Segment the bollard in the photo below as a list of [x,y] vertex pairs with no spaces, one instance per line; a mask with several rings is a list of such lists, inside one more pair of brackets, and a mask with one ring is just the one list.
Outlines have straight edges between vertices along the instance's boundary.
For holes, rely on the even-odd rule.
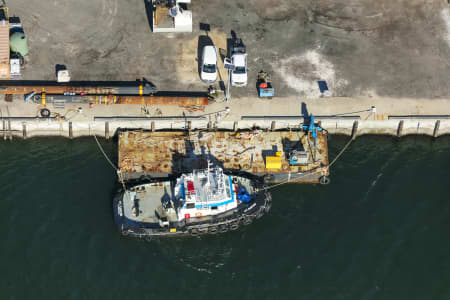
[[109,122],[105,122],[105,138],[107,141],[110,137],[109,126]]
[[12,140],[12,134],[11,125],[11,121],[12,120],[8,119],[8,134],[9,140]]
[[440,120],[437,120],[435,124],[434,132],[433,133],[433,137],[435,137],[436,138],[439,134]]
[[68,125],[69,125],[69,138],[72,139],[73,139],[73,135],[72,122],[70,121]]
[[276,121],[272,121],[271,124],[271,129],[273,132],[276,128]]
[[26,139],[27,138],[27,134],[26,123],[23,123],[22,126],[23,135],[23,139]]
[[236,120],[233,124],[233,130],[235,133],[238,129],[238,123]]
[[397,132],[397,137],[400,137],[402,134],[404,123],[404,122],[405,121],[401,120],[398,125]]
[[354,121],[352,131],[352,139],[354,140],[356,137],[357,132],[358,128],[358,121]]

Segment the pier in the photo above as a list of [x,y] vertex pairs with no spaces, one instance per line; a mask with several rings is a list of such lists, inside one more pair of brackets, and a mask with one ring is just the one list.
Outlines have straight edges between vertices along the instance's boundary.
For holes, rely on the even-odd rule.
[[427,135],[436,137],[450,133],[450,99],[402,99],[380,98],[330,98],[304,99],[293,97],[280,97],[269,100],[261,100],[257,98],[236,98],[229,102],[215,102],[197,111],[186,110],[184,106],[169,105],[103,104],[65,104],[65,108],[58,108],[53,105],[47,105],[53,116],[49,118],[43,118],[38,114],[43,105],[24,102],[23,97],[14,95],[12,103],[0,99],[0,125],[3,136],[11,137],[30,138],[36,136],[61,136],[72,138],[83,136],[90,136],[94,134],[108,138],[116,135],[118,129],[171,130],[247,130],[257,128],[264,130],[278,130],[298,128],[311,113],[330,134],[342,134],[356,137],[367,134],[390,135],[400,137],[406,135]]

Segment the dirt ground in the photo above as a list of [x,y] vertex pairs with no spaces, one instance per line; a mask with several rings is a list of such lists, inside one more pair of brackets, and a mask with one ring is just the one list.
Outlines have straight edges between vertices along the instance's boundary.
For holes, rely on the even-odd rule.
[[[449,98],[450,14],[448,0],[252,0],[244,1],[192,0],[191,8],[194,16],[194,32],[179,34],[151,33],[143,0],[77,0],[9,0],[9,13],[20,17],[29,40],[30,53],[26,60],[25,79],[55,80],[55,64],[65,64],[71,72],[72,80],[133,80],[144,77],[157,85],[160,90],[204,90],[208,86],[200,81],[198,73],[198,57],[199,37],[206,34],[199,29],[199,23],[210,24],[211,31],[208,35],[218,48],[225,48],[232,29],[242,38],[248,50],[249,85],[244,88],[232,88],[233,97],[256,95],[255,82],[257,72],[262,69],[271,73],[277,96],[295,96],[313,98],[319,95],[317,80],[326,80],[334,96],[358,97],[363,96],[403,98]],[[221,75],[226,81],[226,73],[221,68]]]

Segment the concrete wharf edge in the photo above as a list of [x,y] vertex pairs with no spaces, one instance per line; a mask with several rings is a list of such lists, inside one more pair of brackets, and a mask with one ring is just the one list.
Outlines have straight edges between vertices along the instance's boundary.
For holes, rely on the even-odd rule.
[[[358,136],[368,134],[401,136],[410,135],[427,135],[435,137],[450,134],[450,99],[404,99],[382,98],[348,98],[344,97],[312,99],[303,99],[296,97],[277,97],[269,101],[253,97],[235,98],[230,103],[218,101],[206,107],[205,111],[185,114],[184,108],[173,106],[149,106],[149,110],[160,109],[164,111],[164,116],[148,117],[141,114],[142,107],[138,105],[95,105],[94,109],[90,109],[88,105],[73,105],[65,108],[74,112],[78,107],[83,107],[83,113],[64,120],[54,118],[44,119],[36,117],[39,106],[24,103],[23,97],[16,97],[12,103],[0,101],[1,120],[0,125],[0,134],[6,137],[63,136],[72,138],[96,134],[103,137],[113,137],[119,129],[172,130],[205,130],[249,130],[255,128],[274,130],[297,128],[305,121],[302,115],[313,114],[317,122],[331,134],[338,134]],[[229,108],[232,113],[224,115],[218,121],[215,114],[220,111],[224,112],[225,108]],[[371,111],[376,105],[376,112]]]
[[[0,124],[0,131],[5,138],[12,136],[27,138],[39,136],[61,136],[71,138],[96,135],[107,139],[115,135],[119,129],[166,130],[251,130],[256,128],[271,130],[288,130],[300,127],[304,120],[300,117],[284,119],[280,117],[248,118],[238,121],[223,120],[219,121],[209,121],[205,118],[191,118],[187,120],[179,117],[149,118],[126,118],[108,117],[97,118],[93,121],[64,121],[53,118],[16,118],[4,118]],[[354,137],[367,134],[401,136],[410,135],[427,135],[435,137],[450,134],[450,119],[444,116],[440,118],[435,115],[433,119],[426,116],[408,116],[404,118],[390,118],[386,120],[361,120],[357,118],[339,118],[333,117],[327,118],[323,116],[317,121],[331,134],[348,135]]]

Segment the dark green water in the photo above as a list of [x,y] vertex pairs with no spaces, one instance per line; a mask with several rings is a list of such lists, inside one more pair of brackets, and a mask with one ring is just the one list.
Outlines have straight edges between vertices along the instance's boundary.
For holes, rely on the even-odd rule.
[[[450,299],[450,137],[439,138],[411,137],[398,140],[386,137],[363,137],[357,139],[332,169],[332,182],[329,186],[307,185],[286,185],[272,190],[274,204],[271,213],[248,227],[221,235],[207,237],[144,241],[120,237],[113,224],[111,202],[116,175],[99,152],[93,139],[33,139],[25,141],[0,142],[0,275],[0,299],[192,299],[374,299]],[[347,141],[346,137],[333,137],[330,141],[330,156],[334,157]],[[115,159],[116,147],[115,143],[102,141],[108,154]]]

